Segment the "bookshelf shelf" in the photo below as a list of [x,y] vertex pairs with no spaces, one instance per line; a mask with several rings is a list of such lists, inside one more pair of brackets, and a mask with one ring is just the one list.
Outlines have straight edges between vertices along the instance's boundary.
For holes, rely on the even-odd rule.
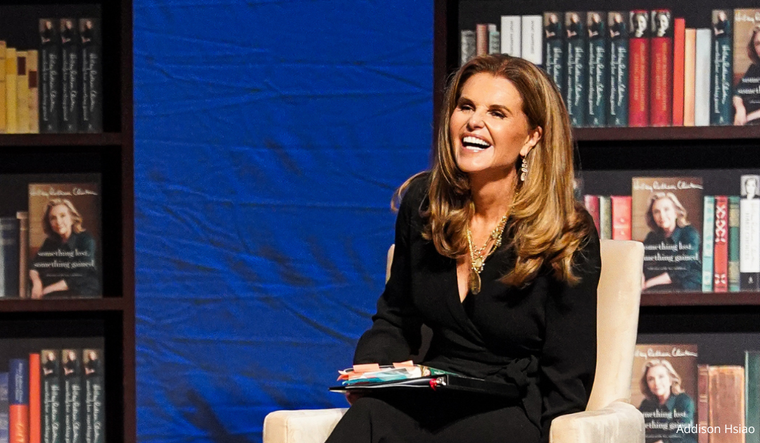
[[653,307],[660,306],[760,306],[760,293],[756,292],[711,293],[695,292],[679,292],[677,293],[643,293],[641,299],[641,306]]
[[0,135],[0,147],[46,146],[109,146],[107,147],[120,146],[122,143],[122,137],[120,133],[100,133],[98,134],[4,134]]
[[121,298],[111,297],[96,299],[70,299],[42,300],[22,300],[18,299],[6,300],[0,300],[0,313],[5,312],[55,312],[92,311],[119,311],[124,310],[126,302]]
[[636,127],[614,128],[610,127],[602,128],[573,128],[574,136],[577,141],[659,141],[722,140],[745,140],[760,139],[760,126],[706,126],[702,127]]

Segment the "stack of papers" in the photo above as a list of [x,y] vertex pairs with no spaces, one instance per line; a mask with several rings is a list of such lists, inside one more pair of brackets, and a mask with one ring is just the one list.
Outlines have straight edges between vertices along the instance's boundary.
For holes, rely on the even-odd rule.
[[406,362],[392,364],[394,365],[381,366],[377,364],[369,364],[355,365],[351,368],[340,370],[338,380],[345,386],[351,385],[406,380],[427,377],[431,377],[453,373],[438,369],[412,363],[410,360]]

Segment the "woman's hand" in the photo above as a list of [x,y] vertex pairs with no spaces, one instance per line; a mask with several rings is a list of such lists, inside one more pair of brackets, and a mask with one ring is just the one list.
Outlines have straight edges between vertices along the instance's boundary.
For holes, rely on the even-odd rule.
[[353,405],[354,402],[360,398],[364,396],[365,395],[357,392],[347,391],[345,393],[346,400],[348,401],[349,405]]
[[34,299],[41,299],[43,296],[43,288],[41,283],[34,283],[32,287],[31,294],[31,298]]
[[734,125],[745,125],[747,121],[746,109],[743,103],[743,100],[739,97],[734,97],[733,102],[736,111],[735,116]]

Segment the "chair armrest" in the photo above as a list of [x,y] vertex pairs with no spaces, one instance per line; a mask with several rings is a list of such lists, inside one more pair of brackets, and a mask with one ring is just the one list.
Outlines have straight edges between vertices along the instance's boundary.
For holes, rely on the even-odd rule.
[[633,405],[621,402],[614,402],[608,406],[600,410],[582,412],[560,416],[553,420],[550,430],[550,443],[605,443],[609,442],[624,443],[643,443],[645,439],[644,417]]
[[347,409],[340,408],[332,409],[300,410],[281,410],[270,413],[265,417],[263,429],[263,443],[324,443]]

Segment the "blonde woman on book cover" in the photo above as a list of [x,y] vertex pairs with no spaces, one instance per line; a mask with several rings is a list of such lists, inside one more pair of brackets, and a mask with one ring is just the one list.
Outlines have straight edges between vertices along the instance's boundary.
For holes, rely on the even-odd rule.
[[433,329],[429,350],[421,360],[422,364],[467,376],[517,386],[520,396],[511,398],[427,390],[377,392],[363,397],[348,395],[352,405],[328,439],[328,443],[413,442],[531,443],[548,442],[551,420],[560,415],[585,410],[596,366],[596,293],[601,268],[599,243],[592,219],[573,197],[573,149],[569,119],[559,92],[546,73],[525,60],[504,55],[486,55],[470,60],[452,77],[445,96],[431,170],[409,178],[396,193],[400,199],[391,276],[379,300],[371,328],[361,336],[354,355],[354,364],[404,362],[420,351],[422,323]]
[[757,83],[760,78],[760,26],[755,26],[751,31],[746,49],[748,58],[751,62],[747,70],[736,86],[733,101],[735,112],[734,125],[755,125],[760,124],[760,94]]
[[679,428],[691,428],[694,424],[695,406],[692,398],[685,393],[681,387],[681,378],[668,360],[652,359],[645,363],[640,384],[640,389],[645,398],[640,404],[639,409],[645,417],[646,428],[646,443],[697,443],[695,434],[690,432],[679,432]]

